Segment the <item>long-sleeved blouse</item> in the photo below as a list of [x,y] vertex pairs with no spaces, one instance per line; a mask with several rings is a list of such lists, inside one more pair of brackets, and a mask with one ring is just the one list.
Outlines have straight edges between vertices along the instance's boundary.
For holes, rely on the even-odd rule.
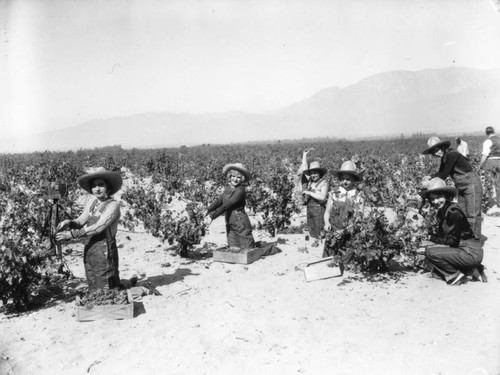
[[101,233],[108,228],[112,237],[116,236],[120,213],[120,209],[119,202],[118,202],[110,198],[103,202],[95,200],[87,203],[81,215],[76,219],[72,221],[76,227],[80,228],[86,233],[79,233],[82,235],[92,236],[96,234]]
[[470,164],[466,158],[456,150],[451,150],[447,152],[441,159],[440,167],[438,172],[432,175],[433,178],[438,177],[444,180],[449,176],[453,178],[455,174],[464,174],[473,170],[472,166]]
[[475,236],[465,215],[457,205],[450,202],[447,202],[442,208],[438,210],[435,224],[430,229],[430,240],[437,244],[443,244],[452,247],[459,247],[460,241],[475,238]]
[[224,213],[229,214],[233,211],[238,210],[244,210],[245,206],[246,192],[245,186],[239,185],[241,186],[234,187],[228,186],[217,200],[212,203],[207,209],[208,212],[211,218],[214,219],[220,216]]

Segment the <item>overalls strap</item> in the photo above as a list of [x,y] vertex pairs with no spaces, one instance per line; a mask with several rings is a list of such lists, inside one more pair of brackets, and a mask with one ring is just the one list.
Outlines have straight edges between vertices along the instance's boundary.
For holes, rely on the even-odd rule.
[[[110,227],[108,226],[105,230],[106,240],[108,244],[109,245],[115,241],[115,240],[111,233]],[[112,202],[113,200],[111,199],[107,199],[99,209],[98,212],[101,214],[103,214],[108,204]]]

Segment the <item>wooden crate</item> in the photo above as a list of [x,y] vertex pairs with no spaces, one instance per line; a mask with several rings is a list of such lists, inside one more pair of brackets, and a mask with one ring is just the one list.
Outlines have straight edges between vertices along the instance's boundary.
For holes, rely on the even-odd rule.
[[213,251],[213,261],[217,262],[221,262],[243,264],[250,264],[261,258],[262,249],[257,247],[256,248],[246,249],[240,250],[240,252],[235,252],[227,251],[227,248],[220,248]]
[[76,311],[77,321],[91,321],[103,319],[128,319],[133,318],[134,310],[134,305],[131,290],[127,288],[127,296],[128,302],[127,304],[113,305],[99,305],[90,307],[84,306],[80,306],[80,299],[77,295],[76,304]]

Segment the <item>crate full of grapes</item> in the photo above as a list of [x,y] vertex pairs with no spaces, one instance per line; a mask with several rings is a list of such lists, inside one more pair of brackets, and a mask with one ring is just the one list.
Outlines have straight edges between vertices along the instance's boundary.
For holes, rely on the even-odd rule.
[[115,289],[98,289],[89,292],[82,296],[77,295],[76,300],[76,316],[78,321],[91,321],[103,319],[126,319],[133,318],[134,310],[133,298],[130,289],[119,290]]

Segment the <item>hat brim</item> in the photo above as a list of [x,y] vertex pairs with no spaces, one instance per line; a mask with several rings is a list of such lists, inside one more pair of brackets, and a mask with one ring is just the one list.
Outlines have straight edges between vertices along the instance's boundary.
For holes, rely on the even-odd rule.
[[443,148],[449,148],[451,144],[451,142],[449,141],[441,141],[443,142],[439,142],[423,151],[422,150],[422,154],[432,154],[436,151],[435,150]]
[[90,185],[91,181],[99,178],[107,181],[109,185],[109,189],[108,194],[112,195],[119,191],[123,183],[122,177],[120,172],[101,171],[101,172],[90,173],[81,176],[77,179],[77,183],[78,183],[80,187],[89,193],[92,193]]
[[328,172],[326,168],[318,167],[320,168],[314,168],[305,170],[304,173],[308,175],[309,175],[313,172],[316,171],[323,175],[324,175]]
[[347,174],[351,175],[357,179],[357,181],[361,181],[362,179],[362,174],[357,172],[351,171],[342,170],[338,170],[336,171],[332,171],[331,174],[339,179],[341,174]]
[[239,172],[245,177],[246,181],[249,181],[252,177],[250,171],[237,165],[231,164],[230,164],[223,167],[223,174],[225,175],[231,170],[235,170]]
[[418,193],[423,199],[428,199],[430,194],[435,193],[437,193],[447,195],[453,198],[457,195],[458,191],[456,188],[449,186],[446,187],[438,188],[422,191]]

